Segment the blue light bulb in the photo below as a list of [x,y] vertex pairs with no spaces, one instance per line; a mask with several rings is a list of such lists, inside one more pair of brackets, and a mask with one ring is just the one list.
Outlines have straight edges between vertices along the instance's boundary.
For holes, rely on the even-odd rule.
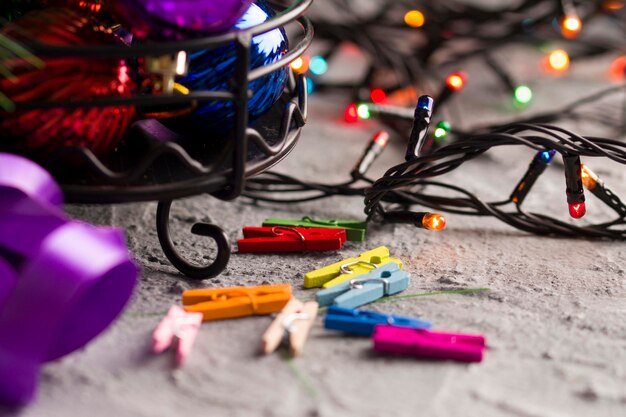
[[547,151],[543,151],[539,152],[538,156],[539,160],[546,164],[549,164],[552,160],[557,151],[554,150],[545,150]]
[[322,75],[326,73],[328,69],[328,63],[323,57],[319,56],[315,56],[310,59],[309,66],[309,70],[312,74],[317,75]]
[[422,109],[429,110],[431,113],[434,105],[434,100],[432,97],[424,95],[419,97],[417,105],[417,108]]

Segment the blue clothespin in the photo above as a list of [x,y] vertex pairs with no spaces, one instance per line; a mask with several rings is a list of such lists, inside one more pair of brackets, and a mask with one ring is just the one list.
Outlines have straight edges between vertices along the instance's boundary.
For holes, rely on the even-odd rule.
[[346,308],[355,308],[360,306],[377,300],[383,297],[401,292],[407,288],[410,280],[410,273],[402,271],[396,263],[388,263],[354,279],[341,283],[329,288],[319,291],[316,295],[316,299],[321,307],[332,304]]
[[369,336],[373,334],[375,326],[381,324],[387,324],[418,329],[430,329],[432,324],[428,321],[420,320],[415,318],[369,311],[345,308],[332,305],[328,309],[324,322],[325,328],[349,333]]

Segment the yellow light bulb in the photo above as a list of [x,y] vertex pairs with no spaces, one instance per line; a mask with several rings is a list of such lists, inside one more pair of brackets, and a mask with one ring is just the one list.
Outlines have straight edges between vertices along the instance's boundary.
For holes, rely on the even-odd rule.
[[414,28],[418,28],[424,25],[425,21],[425,17],[424,17],[423,13],[418,10],[410,10],[405,14],[404,19],[405,23],[409,26]]

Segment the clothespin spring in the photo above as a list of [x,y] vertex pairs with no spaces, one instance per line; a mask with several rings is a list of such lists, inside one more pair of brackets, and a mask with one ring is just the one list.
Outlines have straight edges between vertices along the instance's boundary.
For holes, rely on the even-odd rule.
[[189,332],[199,327],[199,324],[191,318],[187,317],[181,318],[180,317],[172,322],[172,332],[178,340],[183,340],[189,337]]
[[383,283],[384,289],[384,293],[385,295],[389,294],[389,286],[390,284],[388,279],[382,278],[368,278],[358,279],[358,278],[350,281],[349,286],[353,289],[358,289],[363,288],[363,284],[372,282],[379,283]]
[[240,295],[247,296],[250,300],[250,305],[252,308],[252,315],[256,315],[258,311],[258,306],[257,301],[255,297],[252,293],[245,291],[231,291],[226,294],[219,294],[211,295],[210,298],[211,301],[225,301],[229,299],[233,295]]
[[340,265],[340,269],[341,273],[346,274],[351,274],[355,272],[347,267],[361,264],[365,265],[370,266],[374,269],[378,268],[378,265],[375,264],[370,262],[359,260]]
[[286,332],[285,334],[286,336],[296,330],[296,326],[294,322],[295,322],[299,320],[307,320],[310,318],[308,314],[304,313],[293,313],[286,317],[284,321],[283,322],[283,326]]
[[288,231],[297,235],[300,239],[300,240],[304,242],[306,240],[304,236],[304,235],[294,228],[282,226],[275,226],[271,229],[272,233],[278,236],[283,235],[283,233],[278,233],[275,231],[280,230]]

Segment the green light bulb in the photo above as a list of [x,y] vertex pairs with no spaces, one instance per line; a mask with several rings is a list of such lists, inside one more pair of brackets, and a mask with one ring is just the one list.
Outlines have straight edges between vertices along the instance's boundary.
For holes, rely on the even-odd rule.
[[447,132],[445,129],[441,128],[436,128],[434,132],[434,136],[436,139],[440,139],[444,138],[447,134]]
[[435,129],[433,133],[434,139],[438,142],[447,136],[447,135],[451,130],[452,128],[449,122],[445,121],[442,121],[438,122]]
[[362,119],[369,119],[371,116],[369,109],[369,107],[365,104],[359,104],[357,108],[357,115]]
[[532,91],[529,87],[525,85],[521,85],[516,88],[514,93],[514,97],[516,104],[524,106],[531,102],[533,95]]

